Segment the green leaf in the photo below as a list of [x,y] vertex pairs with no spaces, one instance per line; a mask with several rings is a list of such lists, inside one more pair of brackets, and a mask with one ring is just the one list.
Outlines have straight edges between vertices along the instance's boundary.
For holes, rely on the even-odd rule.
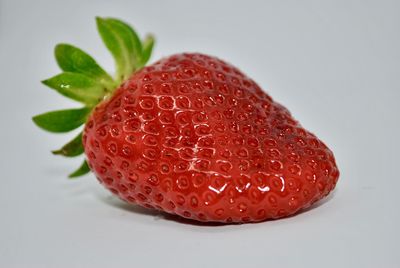
[[112,78],[102,69],[92,57],[80,49],[71,45],[67,44],[58,44],[55,48],[55,56],[58,64],[63,71],[69,72],[80,73],[88,76],[98,81],[110,90],[114,89],[114,82]]
[[147,63],[151,56],[152,51],[154,46],[155,40],[153,36],[152,35],[148,35],[144,40],[142,45],[143,47],[142,52],[142,56],[141,65],[143,66]]
[[96,19],[98,30],[104,43],[115,59],[117,72],[116,76],[118,81],[126,79],[137,69],[140,64],[141,50],[141,43],[135,31],[128,25],[120,20],[109,18],[103,18],[97,17]]
[[75,138],[63,146],[61,149],[52,151],[53,154],[58,155],[62,155],[66,157],[74,157],[79,155],[83,153],[84,151],[83,145],[82,142],[82,132],[80,132]]
[[66,132],[70,131],[76,128],[85,123],[87,117],[91,110],[89,107],[85,107],[78,109],[72,109],[53,111],[38,115],[37,115],[32,118],[35,124],[41,128],[48,131],[57,133]]
[[135,31],[131,26],[124,22],[118,19],[111,18],[107,18],[105,19],[114,29],[118,30],[118,32],[122,33],[122,37],[126,40],[125,44],[126,43],[130,49],[133,57],[137,56],[138,58],[141,53],[142,49],[142,45],[139,37]]
[[81,102],[90,106],[98,103],[102,99],[104,95],[107,90],[99,83],[95,80],[85,75],[77,73],[65,72],[43,81],[42,83],[54,89],[61,94],[74,100]]
[[74,178],[87,174],[89,171],[90,173],[90,169],[88,165],[86,160],[84,160],[84,161],[80,167],[68,176],[70,178]]

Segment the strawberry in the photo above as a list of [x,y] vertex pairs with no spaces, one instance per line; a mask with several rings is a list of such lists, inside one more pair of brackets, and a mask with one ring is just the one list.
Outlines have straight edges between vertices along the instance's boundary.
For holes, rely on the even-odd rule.
[[286,108],[274,101],[252,80],[233,66],[217,58],[197,53],[178,54],[163,59],[149,66],[144,67],[150,56],[155,41],[150,35],[142,42],[132,28],[119,20],[97,18],[97,26],[103,41],[116,60],[116,77],[112,78],[87,54],[74,46],[63,44],[56,46],[55,54],[58,64],[64,72],[43,82],[61,94],[85,104],[83,108],[50,112],[33,117],[34,122],[43,129],[54,132],[68,132],[84,124],[84,130],[62,148],[53,152],[69,157],[80,155],[84,152],[87,158],[79,169],[69,176],[74,177],[85,174],[91,170],[105,187],[124,201],[200,221],[230,222],[254,222],[285,217],[307,207],[329,194],[335,187],[339,174],[333,154],[322,141],[305,129],[294,119]]

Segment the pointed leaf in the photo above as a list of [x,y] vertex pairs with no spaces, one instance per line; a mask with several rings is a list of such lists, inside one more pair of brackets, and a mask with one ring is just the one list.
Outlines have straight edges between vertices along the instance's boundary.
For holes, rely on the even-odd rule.
[[135,31],[131,26],[124,22],[118,19],[110,18],[108,18],[105,20],[117,30],[123,34],[123,37],[129,47],[132,46],[132,55],[133,57],[137,56],[138,58],[141,53],[142,49],[142,45],[139,37]]
[[81,125],[85,122],[87,117],[91,110],[90,108],[85,107],[80,109],[72,109],[53,111],[38,115],[37,115],[32,118],[35,124],[41,128],[48,131],[57,133],[66,132],[73,130]]
[[134,30],[129,26],[121,21],[114,19],[105,19],[98,17],[96,19],[98,30],[104,43],[115,59],[117,71],[117,81],[123,80],[129,77],[132,73],[136,69],[140,62],[141,48],[140,40]]
[[65,96],[88,105],[93,105],[98,103],[103,97],[106,91],[104,87],[95,80],[85,75],[77,73],[65,72],[43,81],[42,83],[54,89],[61,94]]
[[84,151],[83,145],[82,142],[82,132],[80,132],[75,138],[63,146],[61,149],[52,151],[53,154],[58,155],[62,155],[66,157],[74,157],[79,155],[83,153]]
[[86,160],[84,160],[84,161],[80,167],[68,176],[70,177],[68,178],[75,178],[86,174],[90,172],[90,169],[88,165]]
[[71,45],[67,44],[58,44],[55,49],[55,56],[58,64],[63,71],[70,72],[80,73],[88,76],[98,81],[111,90],[114,86],[114,82],[112,78],[101,68],[93,58],[86,53],[80,49]]
[[143,45],[142,55],[141,66],[143,66],[147,63],[151,56],[152,51],[154,46],[155,40],[153,36],[149,35],[144,39],[142,46]]

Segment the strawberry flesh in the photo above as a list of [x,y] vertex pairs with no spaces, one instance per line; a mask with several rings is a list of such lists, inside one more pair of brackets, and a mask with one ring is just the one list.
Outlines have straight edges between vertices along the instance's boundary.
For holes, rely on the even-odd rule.
[[233,66],[214,57],[198,54],[178,54],[164,59],[135,73],[116,90],[114,94],[97,106],[92,113],[85,127],[83,138],[83,143],[89,166],[101,183],[113,193],[125,201],[200,221],[230,222],[253,222],[283,217],[291,215],[321,199],[334,189],[339,175],[333,154],[322,141],[305,129],[294,119],[286,108],[275,102],[253,81]]

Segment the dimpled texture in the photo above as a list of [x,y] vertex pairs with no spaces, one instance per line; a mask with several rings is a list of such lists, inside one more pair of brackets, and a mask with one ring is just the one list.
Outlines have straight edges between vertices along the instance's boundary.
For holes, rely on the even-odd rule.
[[97,106],[86,124],[83,141],[89,165],[100,182],[113,193],[127,202],[200,221],[233,222],[253,222],[289,216],[307,207],[328,194],[335,187],[339,174],[332,152],[314,135],[303,128],[282,105],[275,102],[254,82],[236,68],[214,57],[198,54],[177,54],[164,59],[135,73],[117,89],[113,95]]

